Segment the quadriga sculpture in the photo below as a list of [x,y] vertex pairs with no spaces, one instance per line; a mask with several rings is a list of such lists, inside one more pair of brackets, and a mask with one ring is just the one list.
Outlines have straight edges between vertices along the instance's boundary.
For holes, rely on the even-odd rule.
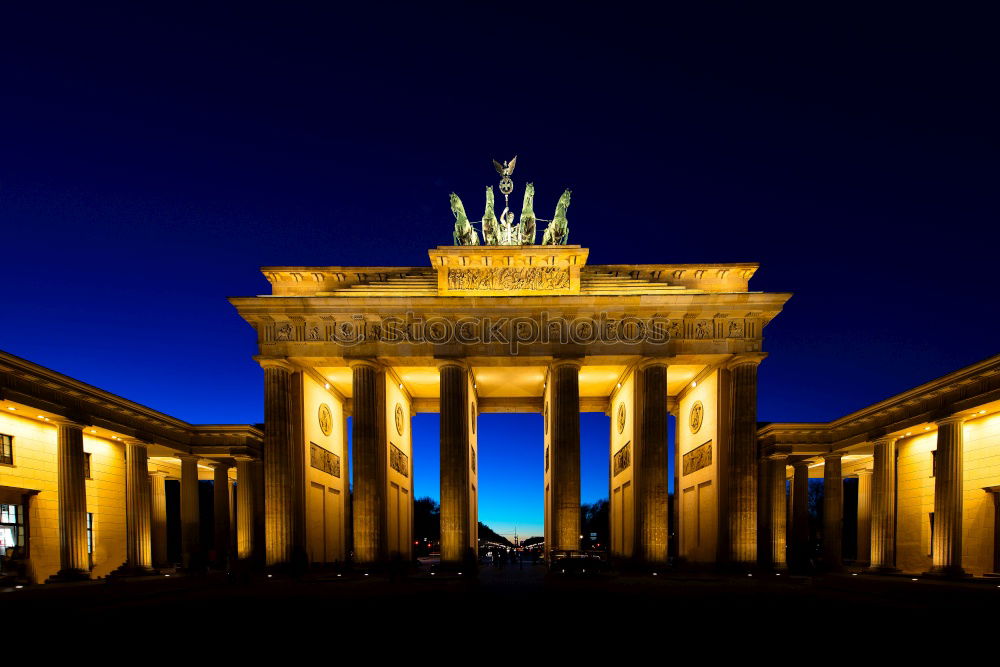
[[567,210],[570,203],[571,191],[567,188],[559,198],[552,221],[548,224],[543,234],[542,245],[563,245],[568,243],[568,221],[566,215]]
[[492,186],[486,187],[486,206],[484,215],[482,221],[482,227],[483,241],[485,245],[500,245],[502,242],[500,225],[496,217],[494,209],[494,194]]
[[479,238],[477,233],[468,220],[464,207],[459,197],[454,193],[450,193],[451,210],[455,218],[455,228],[453,234],[454,241],[456,245],[479,245]]
[[522,245],[534,245],[536,237],[536,219],[533,209],[534,188],[532,183],[527,183],[526,185],[524,198],[519,227],[519,243]]

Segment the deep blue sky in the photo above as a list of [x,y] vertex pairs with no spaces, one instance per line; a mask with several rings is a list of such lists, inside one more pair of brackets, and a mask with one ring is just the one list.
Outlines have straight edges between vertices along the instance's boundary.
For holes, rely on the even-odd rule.
[[[520,155],[517,178],[537,185],[536,210],[545,218],[563,187],[572,187],[571,240],[591,248],[591,262],[760,261],[753,289],[796,292],[786,310],[765,332],[771,356],[760,369],[761,420],[827,420],[997,352],[997,185],[1000,181],[996,99],[997,43],[990,18],[956,6],[851,9],[842,4],[733,9],[712,3],[703,13],[650,12],[651,3],[482,3],[348,6],[342,3],[187,8],[177,3],[100,5],[8,4],[0,12],[0,230],[4,244],[0,348],[193,422],[254,422],[262,419],[261,370],[252,362],[253,336],[224,298],[268,291],[257,267],[278,264],[425,264],[427,248],[452,241],[447,195],[455,189],[475,212],[483,186],[495,180],[488,159]],[[481,510],[486,521],[537,522],[541,513],[539,428],[535,416],[485,416]],[[606,487],[606,422],[585,420],[584,500],[594,500]],[[417,493],[436,495],[433,415],[419,423]],[[515,481],[528,480],[524,495],[508,493]]]

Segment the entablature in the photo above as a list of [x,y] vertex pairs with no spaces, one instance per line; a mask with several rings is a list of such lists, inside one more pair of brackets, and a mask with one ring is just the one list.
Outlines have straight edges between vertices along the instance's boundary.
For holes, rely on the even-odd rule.
[[921,429],[929,431],[937,420],[956,414],[967,413],[969,417],[1000,410],[1000,354],[983,361],[959,370],[828,423],[770,423],[761,425],[758,430],[758,439],[763,455],[791,445],[796,453],[824,446],[830,451],[851,451],[866,447],[875,439],[892,436],[905,437]]

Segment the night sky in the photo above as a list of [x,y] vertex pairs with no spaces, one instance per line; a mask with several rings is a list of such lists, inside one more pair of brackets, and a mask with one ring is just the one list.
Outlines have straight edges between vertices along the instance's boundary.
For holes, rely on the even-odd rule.
[[[261,422],[263,373],[251,359],[255,337],[224,298],[266,293],[262,265],[426,265],[428,248],[452,242],[448,192],[461,194],[471,215],[479,215],[483,187],[496,181],[489,159],[519,155],[516,183],[535,182],[537,214],[547,219],[562,188],[573,188],[569,241],[591,248],[590,263],[761,262],[751,289],[796,293],[765,333],[770,358],[760,368],[760,420],[829,420],[998,352],[997,263],[998,150],[994,21],[951,4],[929,14],[917,4],[853,11],[841,3],[774,8],[698,3],[700,15],[630,3],[429,3],[308,6],[300,3],[186,9],[179,3],[61,5],[41,3],[6,4],[0,12],[0,228],[4,247],[0,348],[191,422]],[[481,422],[481,519],[504,532],[541,530],[541,416],[484,415]],[[586,414],[583,424],[584,502],[607,495],[607,417]],[[416,493],[437,496],[437,414],[416,418]]]

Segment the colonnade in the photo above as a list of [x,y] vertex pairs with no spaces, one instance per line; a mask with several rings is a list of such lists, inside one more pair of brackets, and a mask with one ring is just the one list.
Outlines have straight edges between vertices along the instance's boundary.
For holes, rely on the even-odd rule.
[[[897,436],[874,439],[872,465],[855,473],[858,480],[856,563],[867,564],[871,571],[885,573],[897,572],[896,556],[897,528]],[[932,566],[929,573],[944,576],[960,576],[964,574],[962,563],[963,485],[963,422],[968,416],[957,414],[937,420],[937,442],[934,476],[934,525],[931,547]],[[773,454],[769,458],[766,502],[770,505],[769,515],[771,542],[770,566],[805,569],[811,556],[807,551],[809,543],[808,490],[810,456],[789,462],[789,454]],[[823,547],[822,552],[824,567],[836,571],[843,567],[843,494],[842,453],[824,454]],[[791,527],[786,526],[786,465],[792,466],[791,501]]]
[[[352,359],[353,497],[351,507],[354,561],[362,565],[388,561],[388,527],[385,388],[388,369],[376,359]],[[669,538],[668,494],[667,383],[668,364],[662,359],[645,359],[634,367],[637,381],[636,428],[633,445],[635,472],[635,560],[653,564],[667,562]],[[475,511],[470,498],[470,423],[476,398],[469,368],[463,359],[441,359],[439,365],[441,554],[444,565],[461,565],[475,548]],[[283,360],[262,360],[265,371],[266,533],[268,567],[292,564],[305,549],[305,534],[295,528],[303,506],[295,489],[295,436],[291,425],[296,407],[288,392],[297,369]],[[759,357],[739,357],[725,369],[730,380],[723,421],[727,427],[726,515],[723,560],[752,565],[757,557],[756,381]],[[580,549],[580,358],[555,359],[547,369],[546,392],[549,474],[549,550],[576,551]]]
[[[125,482],[126,561],[115,573],[122,575],[152,574],[156,567],[167,565],[167,531],[166,472],[149,470],[148,442],[124,438]],[[85,455],[83,444],[84,423],[60,418],[57,422],[57,474],[60,568],[52,580],[65,581],[88,579],[91,566],[88,545]],[[208,563],[202,550],[198,490],[198,464],[202,457],[181,453],[180,493],[181,507],[181,541],[182,563],[187,568],[226,564],[230,558],[231,524],[234,520],[228,471],[231,467],[227,462],[210,461],[214,469],[215,563]],[[237,553],[242,558],[252,557],[254,538],[262,532],[255,527],[256,501],[254,468],[261,464],[248,458],[236,462],[244,468],[238,482],[241,500],[237,504],[237,544],[243,549]]]

